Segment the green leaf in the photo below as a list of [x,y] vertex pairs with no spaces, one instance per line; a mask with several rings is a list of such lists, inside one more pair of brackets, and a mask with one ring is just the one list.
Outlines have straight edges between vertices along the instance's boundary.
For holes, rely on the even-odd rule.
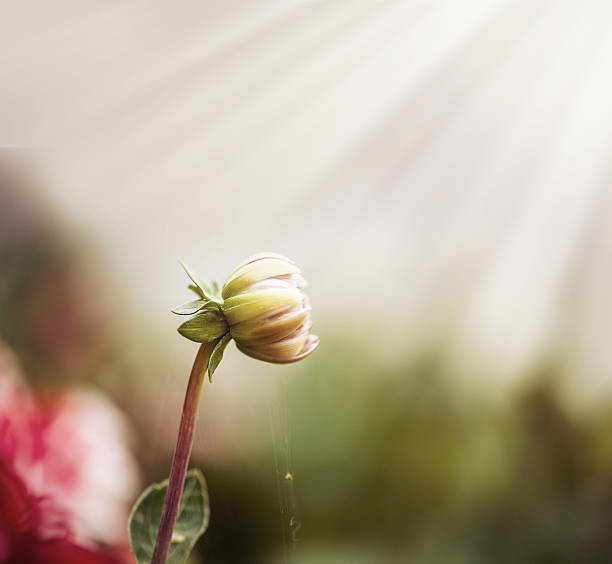
[[[195,468],[187,472],[185,483],[166,564],[183,564],[188,558],[195,544],[208,526],[210,511],[206,482],[201,472]],[[128,527],[130,546],[135,559],[138,564],[150,564],[161,517],[162,508],[168,485],[168,479],[158,484],[154,484],[144,491],[133,506],[128,522]]]
[[188,339],[197,342],[210,342],[222,336],[228,332],[228,326],[222,314],[214,310],[206,310],[199,313],[179,326],[178,332]]
[[207,299],[200,288],[193,284],[188,284],[190,285],[186,286],[202,299]]
[[208,373],[209,381],[212,382],[212,376],[222,359],[225,348],[232,338],[230,333],[228,331],[221,339],[217,344],[213,350],[210,357],[208,365]]
[[220,288],[218,283],[216,283],[218,282],[214,280],[212,281],[211,282],[211,287],[214,295],[216,296],[220,296]]
[[208,299],[198,299],[186,303],[172,310],[173,313],[181,315],[190,315],[194,314],[212,304]]
[[186,264],[179,260],[179,262],[189,278],[200,291],[196,293],[200,294],[201,292],[202,297],[209,300],[214,302],[219,303],[219,300],[215,297],[213,292],[211,288],[196,275]]

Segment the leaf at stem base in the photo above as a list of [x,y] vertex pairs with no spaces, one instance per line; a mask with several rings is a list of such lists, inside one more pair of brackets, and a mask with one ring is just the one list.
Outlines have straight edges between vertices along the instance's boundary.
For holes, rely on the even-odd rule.
[[[183,493],[181,498],[177,520],[174,527],[172,539],[166,562],[168,564],[183,564],[188,558],[196,542],[205,531],[208,525],[210,512],[206,483],[202,474],[198,469],[192,469],[187,472]],[[133,556],[138,564],[149,564],[151,561],[165,497],[168,485],[168,479],[158,484],[154,484],[144,491],[133,506],[128,522],[129,540]]]

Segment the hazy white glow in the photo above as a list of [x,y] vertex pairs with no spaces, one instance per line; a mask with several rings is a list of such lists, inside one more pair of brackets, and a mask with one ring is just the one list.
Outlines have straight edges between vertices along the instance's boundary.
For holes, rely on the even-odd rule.
[[0,134],[4,143],[38,147],[49,168],[52,198],[63,212],[94,238],[119,277],[149,295],[173,305],[182,280],[175,258],[183,257],[203,273],[227,273],[240,259],[264,248],[295,257],[309,277],[313,302],[330,311],[352,307],[359,296],[377,295],[362,306],[371,313],[393,304],[393,315],[384,320],[409,341],[424,332],[450,332],[453,348],[516,372],[538,356],[562,347],[574,367],[603,381],[612,364],[612,350],[604,342],[612,327],[609,289],[612,278],[608,155],[612,154],[612,40],[609,30],[611,3],[479,1],[449,2],[189,2],[176,5],[71,3],[60,9],[16,2],[0,24],[1,65]]

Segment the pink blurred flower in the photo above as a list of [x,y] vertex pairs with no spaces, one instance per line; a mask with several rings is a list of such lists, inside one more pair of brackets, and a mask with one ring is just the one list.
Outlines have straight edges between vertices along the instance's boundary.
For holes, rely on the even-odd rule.
[[[5,478],[10,472],[11,479],[22,483],[29,504],[36,500],[36,526],[25,529],[38,539],[70,542],[91,547],[100,544],[118,547],[126,544],[126,525],[128,509],[138,486],[138,473],[136,464],[127,447],[127,426],[119,411],[99,394],[81,391],[64,392],[44,401],[34,396],[24,383],[9,352],[0,345],[0,463],[4,469]],[[2,526],[0,521],[0,562],[2,562]],[[0,497],[6,495],[7,491],[0,491]]]
[[112,555],[80,546],[71,540],[68,534],[57,534],[49,535],[44,523],[46,510],[40,499],[32,496],[18,476],[0,460],[0,562],[4,564],[117,564],[121,561]]

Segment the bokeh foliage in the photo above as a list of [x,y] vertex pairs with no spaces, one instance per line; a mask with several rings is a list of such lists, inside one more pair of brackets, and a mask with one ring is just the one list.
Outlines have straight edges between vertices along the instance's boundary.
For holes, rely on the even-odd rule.
[[[433,347],[416,355],[386,363],[348,334],[325,334],[322,349],[293,373],[287,401],[293,478],[289,487],[283,478],[284,470],[270,464],[278,452],[262,450],[246,471],[230,467],[209,467],[209,478],[224,500],[214,511],[210,531],[201,548],[209,562],[270,562],[273,554],[283,552],[278,520],[285,521],[284,551],[291,553],[297,563],[408,562],[419,564],[456,563],[542,563],[609,562],[612,557],[612,542],[607,532],[612,526],[612,443],[612,419],[599,410],[586,420],[573,417],[558,396],[556,383],[561,376],[559,367],[551,362],[527,375],[526,384],[501,406],[450,381],[442,350]],[[295,505],[278,505],[278,486],[294,488]],[[300,525],[293,541],[290,518]]]

